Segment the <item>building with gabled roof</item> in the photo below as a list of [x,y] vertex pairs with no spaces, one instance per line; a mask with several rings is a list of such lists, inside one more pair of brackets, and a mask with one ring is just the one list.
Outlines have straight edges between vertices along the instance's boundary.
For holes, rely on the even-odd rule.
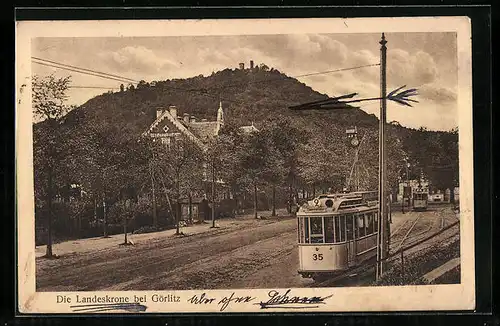
[[[142,135],[144,137],[150,137],[154,141],[157,139],[167,145],[173,142],[180,137],[184,137],[192,141],[203,153],[209,149],[208,142],[215,137],[218,137],[224,125],[224,111],[222,107],[222,102],[220,102],[215,121],[208,121],[204,119],[197,121],[195,117],[186,112],[181,117],[178,112],[176,106],[170,106],[167,110],[159,107],[156,112],[156,118],[149,127]],[[192,195],[208,198],[207,194],[211,192],[209,185],[214,182],[226,189],[215,195],[219,204],[224,200],[233,200],[230,190],[225,185],[224,181],[220,179],[214,180],[208,180],[208,176],[209,162],[203,162],[203,176],[201,181],[204,185],[204,189],[202,193]],[[253,124],[239,128],[242,133],[247,134],[254,132],[258,132],[258,129]],[[193,206],[191,201],[187,206]]]
[[[168,144],[177,137],[183,136],[192,141],[203,151],[207,149],[207,142],[214,137],[218,136],[224,125],[224,111],[222,107],[222,102],[220,101],[216,119],[215,121],[208,121],[204,119],[197,121],[195,117],[185,112],[182,117],[178,115],[177,106],[170,106],[168,110],[159,107],[156,112],[156,118],[150,126],[142,135],[144,137],[150,137],[154,139],[159,139],[163,143]],[[240,127],[240,130],[245,133],[249,133],[259,131],[253,124]]]

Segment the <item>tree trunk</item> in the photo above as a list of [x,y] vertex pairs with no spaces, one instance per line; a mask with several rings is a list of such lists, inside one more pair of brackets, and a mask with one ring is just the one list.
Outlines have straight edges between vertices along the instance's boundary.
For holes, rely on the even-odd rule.
[[176,205],[175,209],[176,223],[176,235],[179,235],[180,233],[180,193],[179,176],[179,172],[177,172],[176,185]]
[[151,177],[152,195],[152,206],[153,222],[153,226],[156,228],[158,225],[157,212],[156,198],[155,193],[155,185],[154,176],[152,168],[151,167],[150,174],[151,172]]
[[193,218],[192,210],[193,210],[192,198],[192,194],[193,193],[189,192],[188,199],[188,211],[190,224],[192,222]]
[[258,210],[257,212],[258,206],[258,200],[257,185],[255,180],[254,182],[254,218],[257,219],[258,217]]
[[290,183],[289,188],[289,194],[288,205],[287,210],[290,215],[292,212],[292,186]]
[[81,237],[82,221],[81,217],[81,213],[79,211],[77,218],[77,233],[79,238]]
[[48,190],[47,194],[48,214],[48,233],[47,242],[46,253],[46,257],[51,257],[53,256],[52,245],[52,206],[53,196],[52,191],[53,193],[53,187],[52,183],[53,175],[52,167],[49,166],[48,173]]
[[215,184],[216,180],[215,173],[215,165],[214,158],[212,158],[212,197],[212,206],[211,210],[212,224],[212,228],[215,228],[215,200],[216,202],[215,195]]
[[103,237],[108,237],[107,222],[106,201],[105,203],[105,201],[104,194],[103,197],[102,201],[103,211]]
[[94,220],[96,224],[96,227],[98,222],[97,213],[97,199],[95,195],[94,196]]
[[127,234],[127,218],[128,210],[126,206],[126,201],[124,201],[124,214],[123,212],[124,220],[124,244],[126,244],[128,243]]
[[316,191],[315,184],[313,181],[312,186],[312,197],[315,198],[316,196]]
[[276,185],[273,184],[272,189],[272,216],[276,216]]

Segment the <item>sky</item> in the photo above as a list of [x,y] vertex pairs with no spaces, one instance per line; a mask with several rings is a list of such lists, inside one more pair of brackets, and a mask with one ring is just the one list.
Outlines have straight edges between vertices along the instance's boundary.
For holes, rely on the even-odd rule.
[[[191,36],[167,37],[35,38],[32,42],[32,56],[65,64],[121,76],[137,80],[150,81],[192,77],[202,74],[207,76],[215,71],[237,67],[243,61],[248,68],[250,59],[257,64],[264,63],[290,76],[335,70],[380,63],[380,34],[372,34],[301,34],[222,36]],[[387,33],[387,75],[388,91],[404,85],[418,89],[417,103],[412,107],[401,106],[388,101],[387,121],[398,121],[401,125],[413,128],[425,127],[431,130],[449,130],[458,126],[457,94],[458,90],[456,33],[429,32],[425,33]],[[356,92],[360,97],[375,97],[380,95],[380,66],[370,67],[296,78],[317,91],[332,96]],[[81,105],[91,98],[108,90],[82,87],[108,87],[118,91],[121,82],[48,67],[32,63],[32,73],[40,75],[54,74],[59,77],[70,75],[73,87],[68,92],[68,104]],[[379,116],[379,101],[358,104],[365,112]]]

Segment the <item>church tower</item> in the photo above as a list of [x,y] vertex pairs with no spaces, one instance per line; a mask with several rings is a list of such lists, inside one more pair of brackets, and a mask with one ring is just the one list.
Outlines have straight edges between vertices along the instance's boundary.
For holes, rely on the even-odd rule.
[[220,101],[219,106],[219,108],[217,114],[217,121],[222,127],[224,123],[224,112],[222,106],[222,101]]
[[220,131],[224,124],[224,112],[222,106],[222,102],[220,99],[219,106],[217,113],[217,118],[216,135],[218,135]]

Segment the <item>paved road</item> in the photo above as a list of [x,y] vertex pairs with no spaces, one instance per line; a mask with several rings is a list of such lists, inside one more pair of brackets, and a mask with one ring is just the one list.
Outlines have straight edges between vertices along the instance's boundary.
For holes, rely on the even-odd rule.
[[298,257],[296,247],[296,219],[287,218],[280,220],[257,220],[243,223],[233,227],[213,229],[209,232],[181,238],[171,237],[143,243],[134,246],[122,247],[114,246],[108,250],[88,251],[71,255],[55,260],[47,260],[37,257],[37,291],[135,290],[243,288],[261,288],[295,286],[307,286],[311,281],[301,278],[297,273]]
[[[207,225],[207,232],[181,238],[170,236],[155,238],[125,247],[113,245],[108,248],[96,250],[82,250],[55,260],[47,260],[37,257],[37,291],[82,291],[105,290],[171,290],[234,288],[260,288],[309,287],[314,285],[313,280],[305,279],[297,274],[298,258],[296,242],[296,221],[292,217],[278,220],[248,220],[238,221],[217,229],[210,229]],[[422,216],[414,230],[420,233],[433,230],[440,226],[441,217],[452,220],[451,210],[445,207],[432,209],[427,212],[413,212],[405,214],[394,212],[391,227],[394,231],[407,221],[409,226],[418,216]],[[403,231],[398,232],[403,235]]]

